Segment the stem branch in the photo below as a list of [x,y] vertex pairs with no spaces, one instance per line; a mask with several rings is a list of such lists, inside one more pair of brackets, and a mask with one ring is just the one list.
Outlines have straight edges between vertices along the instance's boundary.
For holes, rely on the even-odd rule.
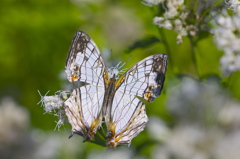
[[195,68],[196,73],[199,78],[200,78],[200,71],[198,65],[196,51],[195,53],[194,48],[195,44],[192,37],[190,35],[189,38],[190,44],[191,46],[190,47],[192,58]]
[[161,38],[161,42],[162,42],[167,54],[169,55],[169,63],[173,70],[173,72],[174,74],[178,72],[178,71],[174,64],[173,63],[173,58],[172,60],[173,57],[171,51],[171,50],[168,43],[164,32],[163,29],[158,27],[158,30]]

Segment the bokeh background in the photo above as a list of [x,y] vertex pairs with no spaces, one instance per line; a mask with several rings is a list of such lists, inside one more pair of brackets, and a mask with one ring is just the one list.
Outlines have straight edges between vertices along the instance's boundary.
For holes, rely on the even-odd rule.
[[[152,22],[154,17],[164,13],[158,12],[163,5],[153,6],[144,5],[142,1],[114,0],[60,0],[43,1],[27,0],[22,1],[16,0],[2,0],[0,7],[0,103],[0,158],[13,159],[18,158],[30,159],[34,158],[38,159],[91,158],[124,158],[183,159],[238,159],[240,155],[239,149],[240,145],[240,76],[239,72],[233,72],[227,76],[223,76],[220,67],[220,59],[225,53],[214,44],[215,35],[211,34],[211,29],[193,37],[188,36],[182,36],[182,43],[177,45],[176,38],[179,33],[159,27]],[[65,124],[57,132],[56,125],[57,117],[52,114],[47,114],[39,102],[41,98],[37,90],[44,95],[49,91],[48,95],[52,95],[59,90],[64,90],[69,83],[64,75],[65,62],[71,42],[76,30],[84,31],[95,41],[102,53],[104,59],[109,67],[116,65],[120,61],[126,62],[124,68],[129,68],[145,57],[158,53],[169,54],[170,58],[166,79],[162,95],[152,103],[146,103],[147,114],[150,118],[149,123],[143,132],[133,139],[130,148],[126,146],[120,146],[115,149],[109,149],[93,143],[82,143],[82,137],[76,135],[68,140],[71,128],[69,124]],[[211,1],[210,5],[214,7],[220,5],[220,1]],[[198,0],[195,5],[204,5],[205,1]],[[190,1],[185,5],[191,5]]]

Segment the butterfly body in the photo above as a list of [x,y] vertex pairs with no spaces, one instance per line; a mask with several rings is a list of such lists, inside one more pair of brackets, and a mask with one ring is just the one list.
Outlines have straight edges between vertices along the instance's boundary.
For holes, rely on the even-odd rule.
[[84,137],[84,141],[92,140],[98,128],[102,124],[103,118],[107,128],[107,146],[114,147],[120,144],[130,145],[132,139],[142,131],[148,122],[148,118],[145,109],[145,105],[136,97],[141,97],[151,102],[158,96],[159,96],[163,87],[167,65],[167,55],[161,54],[156,54],[148,57],[139,62],[119,77],[119,71],[117,67],[107,69],[99,51],[96,45],[88,35],[80,31],[77,31],[72,43],[66,63],[66,71],[69,81],[72,82],[78,81],[87,83],[87,85],[74,89],[71,95],[64,103],[65,111],[69,121],[72,126],[72,133],[70,137],[74,134],[78,134]]
[[114,95],[116,90],[114,89],[116,88],[115,85],[116,80],[115,78],[115,74],[113,77],[109,79],[109,82],[105,84],[105,90],[104,101],[102,106],[103,112],[103,116],[105,117],[108,113],[106,112],[109,112],[108,109],[111,108],[111,107],[113,100]]

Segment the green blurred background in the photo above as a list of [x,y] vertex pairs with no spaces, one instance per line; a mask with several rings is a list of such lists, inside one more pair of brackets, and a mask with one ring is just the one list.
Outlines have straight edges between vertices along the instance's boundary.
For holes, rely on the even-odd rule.
[[[112,0],[60,0],[43,1],[27,0],[22,1],[16,0],[2,0],[0,7],[0,69],[1,75],[0,86],[1,114],[0,121],[1,125],[0,129],[0,152],[4,158],[96,158],[101,151],[109,151],[105,148],[91,143],[86,143],[82,144],[82,138],[75,135],[72,139],[67,139],[70,134],[71,126],[66,124],[60,131],[54,131],[56,124],[57,117],[49,114],[45,114],[41,104],[37,105],[41,98],[37,91],[38,89],[43,95],[50,90],[49,95],[53,95],[56,91],[64,89],[63,87],[68,83],[67,79],[62,78],[66,59],[70,45],[76,30],[81,30],[88,34],[96,43],[101,51],[108,67],[115,65],[120,61],[128,61],[124,67],[129,68],[142,59],[150,55],[158,53],[167,53],[161,42],[153,44],[147,47],[141,47],[134,49],[129,49],[135,42],[150,36],[159,36],[158,28],[151,22],[154,15],[153,11],[139,1],[132,1],[124,0],[120,1]],[[164,30],[168,42],[171,50],[171,60],[169,65],[164,89],[162,95],[152,103],[146,103],[148,117],[154,116],[162,120],[171,128],[178,123],[178,118],[170,113],[166,108],[169,100],[172,95],[168,88],[173,92],[177,90],[173,86],[177,85],[181,79],[187,75],[194,81],[198,78],[196,73],[195,64],[192,59],[190,44],[187,38],[183,38],[183,45],[176,45],[176,33],[170,31]],[[198,42],[195,48],[197,55],[199,73],[202,81],[213,78],[217,86],[227,94],[236,98],[240,98],[239,85],[239,73],[234,73],[230,78],[222,78],[219,69],[219,60],[223,53],[213,46],[212,35]],[[157,141],[151,139],[146,129],[133,139],[131,149],[125,150],[124,146],[114,151],[119,151],[120,157],[123,149],[125,155],[129,157],[128,152],[135,157],[148,158],[154,158],[152,151]],[[9,110],[5,107],[11,107],[14,109]],[[160,145],[165,143],[161,140]],[[27,117],[17,117],[25,115]]]

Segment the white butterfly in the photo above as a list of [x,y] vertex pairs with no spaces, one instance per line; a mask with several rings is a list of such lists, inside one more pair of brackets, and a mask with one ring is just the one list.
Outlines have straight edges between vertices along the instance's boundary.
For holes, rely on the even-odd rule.
[[66,73],[70,82],[79,81],[87,83],[87,85],[74,89],[70,97],[64,103],[65,110],[69,121],[72,126],[72,133],[70,137],[74,134],[78,134],[84,137],[84,141],[92,140],[104,118],[107,128],[107,145],[110,147],[114,147],[120,144],[125,144],[130,145],[132,139],[142,131],[148,122],[148,118],[145,111],[145,106],[136,96],[145,98],[147,101],[151,102],[158,96],[159,96],[163,87],[167,65],[168,56],[163,54],[156,54],[148,57],[139,62],[125,73],[119,78],[118,77],[119,70],[116,68],[107,69],[99,50],[96,45],[88,35],[78,30],[72,42],[72,43],[66,63]]

